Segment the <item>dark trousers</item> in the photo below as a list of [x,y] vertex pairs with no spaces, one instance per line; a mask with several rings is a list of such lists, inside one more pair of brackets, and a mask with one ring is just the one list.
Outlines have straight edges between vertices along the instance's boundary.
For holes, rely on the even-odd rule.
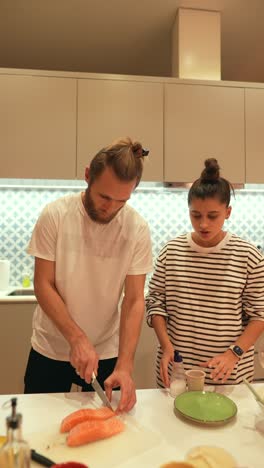
[[[81,377],[77,375],[73,366],[67,361],[59,361],[48,358],[42,355],[31,348],[24,379],[24,393],[60,393],[69,392],[73,383],[83,388],[82,391],[94,391],[91,385],[85,382]],[[117,359],[118,358],[112,358],[110,359],[100,360],[99,362],[97,379],[104,389],[104,382],[109,375],[113,372]]]

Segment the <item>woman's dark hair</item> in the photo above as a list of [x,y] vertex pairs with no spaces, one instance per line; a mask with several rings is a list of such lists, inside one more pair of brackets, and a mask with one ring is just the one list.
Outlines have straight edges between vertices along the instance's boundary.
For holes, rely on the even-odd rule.
[[210,158],[204,161],[205,167],[201,174],[200,178],[196,180],[192,185],[189,191],[188,196],[188,205],[190,205],[193,199],[196,198],[204,199],[209,198],[218,198],[221,203],[225,203],[227,207],[229,206],[231,194],[231,190],[234,194],[234,189],[229,181],[221,177],[220,176],[220,168],[216,159]]

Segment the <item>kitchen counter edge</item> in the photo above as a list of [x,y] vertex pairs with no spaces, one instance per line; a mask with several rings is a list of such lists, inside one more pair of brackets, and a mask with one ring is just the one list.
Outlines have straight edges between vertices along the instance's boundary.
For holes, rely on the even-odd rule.
[[[0,304],[7,303],[37,303],[37,299],[36,299],[35,295],[30,294],[14,295],[16,296],[10,295],[9,294],[13,292],[11,291],[17,290],[21,290],[26,291],[27,288],[20,287],[18,286],[11,286],[6,290],[0,290]],[[32,290],[32,288],[28,288],[28,289]]]
[[26,295],[16,296],[1,296],[0,294],[0,304],[9,303],[37,303],[37,301],[36,297],[31,295],[27,296]]

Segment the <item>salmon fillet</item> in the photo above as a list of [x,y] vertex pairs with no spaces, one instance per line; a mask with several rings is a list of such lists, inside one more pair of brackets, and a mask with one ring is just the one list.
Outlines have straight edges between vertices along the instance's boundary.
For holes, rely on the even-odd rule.
[[67,445],[71,447],[77,446],[103,439],[108,438],[123,431],[125,428],[125,424],[119,419],[113,417],[106,420],[92,420],[83,422],[75,426],[70,432],[67,438]]
[[65,432],[69,432],[72,428],[78,424],[88,420],[104,420],[113,417],[115,413],[110,409],[106,407],[102,407],[95,409],[81,409],[76,411],[72,413],[67,416],[62,420],[60,428],[60,432],[64,433]]

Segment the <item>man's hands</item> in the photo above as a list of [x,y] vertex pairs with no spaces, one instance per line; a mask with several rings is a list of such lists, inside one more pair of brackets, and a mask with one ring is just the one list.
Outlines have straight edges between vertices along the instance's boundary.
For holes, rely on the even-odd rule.
[[[94,348],[85,335],[81,334],[71,342],[70,361],[71,365],[76,369],[76,373],[88,383],[91,382],[93,371],[97,376],[98,362],[98,356]],[[116,411],[120,413],[130,411],[136,403],[136,395],[135,386],[130,372],[125,370],[115,369],[111,375],[104,381],[106,395],[111,402],[113,388],[120,387],[121,391],[121,397]]]
[[210,375],[213,381],[221,380],[224,384],[231,374],[232,371],[236,365],[239,360],[231,350],[228,350],[222,354],[216,356],[205,362],[198,364],[202,367],[212,368],[213,369]]
[[92,378],[92,373],[97,374],[98,364],[98,356],[93,345],[89,341],[85,335],[80,335],[71,343],[70,360],[71,365],[75,368],[78,375],[82,378],[88,383],[90,383]]
[[[89,341],[84,335],[81,335],[73,341],[71,345],[70,360],[71,365],[76,369],[76,373],[88,383],[90,383],[92,379],[92,375],[93,371],[97,376],[98,362],[98,356],[94,348]],[[115,369],[111,375],[105,380],[104,384],[107,397],[111,401],[113,388],[120,387],[121,391],[121,397],[116,411],[120,413],[130,411],[136,403],[136,395],[135,386],[131,374],[127,371]]]
[[130,411],[136,403],[136,395],[135,386],[131,374],[127,371],[115,369],[113,373],[106,379],[104,383],[106,395],[111,402],[112,394],[112,389],[116,387],[120,387],[121,391],[121,397],[116,411],[117,413],[126,412]]

